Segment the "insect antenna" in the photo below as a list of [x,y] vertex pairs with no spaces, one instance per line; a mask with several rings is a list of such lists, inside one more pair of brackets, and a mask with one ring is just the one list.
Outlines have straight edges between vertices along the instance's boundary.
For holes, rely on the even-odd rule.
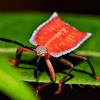
[[16,41],[11,40],[3,38],[0,37],[0,40],[3,41],[16,44],[20,46],[28,49],[32,51],[36,52],[36,49],[31,47],[26,46]]
[[37,71],[39,62],[41,57],[44,57],[41,55],[37,58],[36,65],[34,71],[34,76],[36,79],[37,75]]

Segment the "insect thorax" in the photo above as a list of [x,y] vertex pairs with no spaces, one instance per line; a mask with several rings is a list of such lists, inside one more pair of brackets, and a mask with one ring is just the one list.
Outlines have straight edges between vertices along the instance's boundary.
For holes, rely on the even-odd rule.
[[47,53],[47,49],[43,46],[37,46],[36,49],[37,55],[40,56],[40,55],[45,56]]

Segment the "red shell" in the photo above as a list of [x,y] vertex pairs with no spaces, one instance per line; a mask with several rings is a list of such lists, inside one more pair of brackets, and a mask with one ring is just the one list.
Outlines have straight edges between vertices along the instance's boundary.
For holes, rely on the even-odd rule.
[[34,45],[40,45],[46,47],[46,50],[47,48],[49,54],[55,57],[58,57],[64,54],[69,53],[80,46],[80,44],[82,44],[87,38],[91,36],[91,35],[92,34],[88,33],[81,32],[76,29],[70,25],[64,22],[58,17],[57,13],[54,13],[50,18],[50,19],[38,27],[34,32],[30,40],[30,42]]

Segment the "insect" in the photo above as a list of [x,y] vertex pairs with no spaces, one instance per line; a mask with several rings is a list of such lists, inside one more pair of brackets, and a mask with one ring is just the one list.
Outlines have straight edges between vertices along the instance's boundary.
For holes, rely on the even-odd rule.
[[56,12],[54,12],[52,16],[45,22],[38,27],[33,33],[29,41],[30,41],[30,43],[36,46],[35,48],[26,46],[18,42],[11,40],[3,38],[0,38],[1,41],[4,41],[16,44],[22,46],[18,48],[16,54],[16,58],[15,60],[11,59],[9,60],[12,61],[17,66],[19,65],[22,52],[38,53],[37,54],[38,58],[36,62],[37,64],[37,65],[34,72],[35,74],[35,78],[37,75],[37,73],[38,63],[41,57],[45,57],[45,60],[49,69],[51,76],[52,80],[51,82],[40,85],[36,88],[36,95],[38,95],[39,91],[43,88],[51,84],[55,83],[56,79],[55,71],[54,70],[53,66],[50,61],[49,58],[51,57],[55,59],[56,60],[58,60],[66,65],[70,66],[70,68],[66,75],[59,81],[58,90],[54,93],[59,94],[61,91],[62,84],[67,76],[69,76],[70,72],[73,70],[74,66],[71,62],[61,57],[61,56],[66,54],[71,57],[77,58],[87,62],[89,65],[95,78],[98,80],[100,80],[100,77],[97,76],[91,63],[88,58],[87,58],[83,56],[72,53],[72,51],[73,51],[78,48],[81,44],[91,36],[91,33],[86,33],[78,31],[78,30],[67,23],[63,22],[60,18]]

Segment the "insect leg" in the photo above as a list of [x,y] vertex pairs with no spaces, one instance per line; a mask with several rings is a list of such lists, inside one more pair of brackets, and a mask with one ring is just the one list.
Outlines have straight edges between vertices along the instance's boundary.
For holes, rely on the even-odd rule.
[[72,71],[74,66],[73,65],[72,63],[62,58],[61,57],[59,61],[62,62],[67,65],[71,67],[65,76],[60,80],[59,84],[58,89],[55,93],[55,94],[59,94],[61,91],[62,84],[66,78],[68,75],[69,77],[70,72]]
[[34,76],[36,79],[37,75],[38,64],[40,60],[40,59],[42,56],[41,55],[37,58],[36,65],[34,71]]
[[20,48],[18,48],[16,52],[16,57],[15,66],[18,66],[20,62],[20,57],[21,59],[22,52],[20,52]]
[[51,57],[55,59],[55,60],[59,60],[62,64],[63,63],[68,66],[73,67],[73,64],[69,61],[63,58],[59,58],[61,57],[57,58]]
[[36,95],[38,95],[38,92],[43,88],[51,84],[55,83],[56,79],[55,72],[53,67],[49,59],[45,57],[46,62],[50,72],[52,80],[52,82],[46,83],[41,85],[36,88]]
[[77,58],[82,60],[87,61],[87,62],[89,65],[91,69],[94,76],[94,78],[97,78],[95,79],[100,80],[100,77],[97,76],[93,67],[89,59],[83,56],[77,54],[71,53],[70,52],[69,56]]
[[21,59],[22,52],[26,52],[35,53],[35,52],[25,48],[21,47],[17,49],[16,54],[16,59],[14,60],[10,58],[9,61],[10,61],[16,64],[14,65],[17,66],[18,66],[20,62],[20,57]]

